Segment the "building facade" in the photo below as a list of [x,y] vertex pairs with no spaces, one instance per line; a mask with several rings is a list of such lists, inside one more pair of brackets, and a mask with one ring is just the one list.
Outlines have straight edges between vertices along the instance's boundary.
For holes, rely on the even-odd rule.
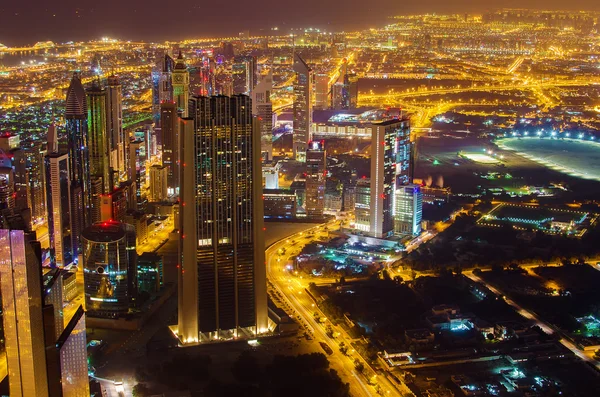
[[181,266],[179,276],[179,312],[178,335],[183,344],[197,343],[203,340],[250,336],[266,331],[268,324],[266,286],[266,270],[264,264],[263,211],[261,179],[260,134],[251,113],[251,99],[243,94],[231,97],[193,97],[190,104],[191,118],[181,121],[181,174],[179,230],[182,236],[180,247]]
[[130,309],[134,307],[137,294],[137,261],[135,232],[133,226],[114,221],[98,222],[85,229],[82,234],[82,243],[85,299],[88,316],[111,318],[118,318],[128,313]]
[[313,84],[313,71],[300,56],[295,52],[294,57],[293,69],[296,74],[296,78],[293,87],[293,152],[294,158],[298,161],[304,162],[306,158],[307,143],[311,140],[312,106]]
[[322,217],[325,205],[325,191],[326,175],[327,171],[326,166],[326,153],[323,142],[313,141],[308,144],[306,155],[306,196],[305,207],[307,216],[317,218]]

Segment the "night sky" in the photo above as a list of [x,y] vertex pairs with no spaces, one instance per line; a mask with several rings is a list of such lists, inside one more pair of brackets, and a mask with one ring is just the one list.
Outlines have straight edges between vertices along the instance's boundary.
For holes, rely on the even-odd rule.
[[20,0],[0,0],[0,42],[7,45],[30,44],[43,40],[65,41],[70,40],[83,40],[109,36],[125,39],[162,41],[198,37],[209,37],[249,30],[253,33],[259,33],[259,29],[277,26],[281,28],[313,26],[330,30],[359,29],[385,24],[388,16],[404,13],[447,13],[480,12],[489,7],[521,7],[554,9],[591,10],[600,11],[600,0],[492,0],[488,1],[466,0],[431,0],[427,1],[395,0],[232,0]]

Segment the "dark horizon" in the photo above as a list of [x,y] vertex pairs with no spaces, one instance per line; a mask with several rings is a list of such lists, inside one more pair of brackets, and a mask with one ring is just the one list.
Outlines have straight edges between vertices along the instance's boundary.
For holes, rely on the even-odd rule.
[[[199,4],[191,0],[182,0],[178,3],[171,3],[155,0],[137,0],[129,1],[107,0],[101,4],[87,0],[65,0],[58,4],[50,4],[41,0],[30,0],[28,4],[13,2],[0,6],[0,43],[10,46],[32,44],[36,42],[49,40],[59,42],[92,40],[107,36],[127,40],[137,40],[161,42],[203,37],[213,37],[236,34],[248,30],[255,35],[263,29],[267,31],[276,26],[284,33],[291,28],[312,27],[333,31],[349,31],[381,26],[391,21],[389,17],[402,14],[437,13],[441,14],[479,12],[500,8],[527,8],[532,9],[565,10],[564,2],[556,0],[497,0],[492,3],[473,5],[471,0],[446,1],[432,0],[425,4],[403,4],[395,0],[373,0],[366,3],[360,0],[328,1],[307,0],[301,3],[287,3],[270,0],[258,0],[251,2],[232,2],[230,6],[223,6],[219,3]],[[569,10],[600,11],[600,4],[590,0],[574,0],[569,3]]]

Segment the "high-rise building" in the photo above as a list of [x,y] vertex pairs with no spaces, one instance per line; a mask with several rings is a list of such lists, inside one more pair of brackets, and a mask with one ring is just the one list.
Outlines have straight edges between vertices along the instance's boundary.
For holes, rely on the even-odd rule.
[[74,216],[72,234],[76,236],[77,250],[79,252],[79,236],[85,225],[90,222],[91,197],[90,190],[90,178],[87,116],[88,116],[86,93],[81,81],[81,76],[75,72],[67,92],[65,107],[66,129],[66,141],[62,145],[68,152],[71,187],[71,201],[72,207],[71,212]]
[[86,330],[85,319],[85,315],[82,305],[77,310],[54,345],[59,359],[58,364],[60,372],[60,387],[63,397],[88,397],[90,394],[88,371]]
[[101,178],[102,182],[102,193],[108,193],[112,188],[110,166],[110,158],[109,143],[106,124],[107,118],[106,106],[107,102],[107,94],[105,89],[101,87],[99,82],[95,81],[90,88],[86,91],[88,118],[87,141],[89,156],[89,172],[91,177]]
[[135,185],[135,194],[138,210],[143,210],[145,207],[145,200],[142,194],[142,192],[145,186],[146,176],[146,159],[147,161],[145,143],[142,139],[137,139],[129,143],[129,160],[130,164],[129,169],[129,178]]
[[0,283],[2,294],[3,319],[10,394],[11,397],[49,396],[45,348],[41,275],[41,248],[34,242],[29,241],[26,232],[21,230],[0,229]]
[[174,71],[175,62],[171,56],[166,52],[154,68],[152,72],[152,83],[153,113],[153,120],[157,126],[160,126],[160,104],[167,102],[173,102],[172,72]]
[[118,173],[120,179],[125,177],[126,169],[126,158],[127,154],[126,141],[123,128],[122,103],[122,87],[117,77],[113,75],[108,77],[107,81],[106,110],[106,116],[107,118],[106,125],[108,149],[110,156],[109,166],[114,171]]
[[29,200],[30,204],[32,222],[36,224],[42,223],[46,218],[46,183],[44,167],[44,159],[47,151],[43,149],[43,144],[40,140],[31,143],[24,149],[27,160],[27,167],[30,196]]
[[419,185],[410,184],[397,187],[395,192],[394,217],[394,230],[397,235],[403,235],[418,236],[421,232],[422,212],[423,194]]
[[189,72],[181,51],[180,51],[177,59],[176,59],[174,68],[172,74],[173,100],[177,107],[177,111],[181,113],[182,117],[187,117],[188,111],[189,90],[190,80]]
[[319,73],[314,75],[314,108],[319,110],[323,110],[328,109],[330,105],[329,94],[330,91],[329,86],[329,82],[330,78],[328,74],[324,73]]
[[173,103],[163,103],[161,106],[162,152],[162,159],[163,165],[167,167],[167,183],[169,195],[177,194],[179,186],[179,178],[177,166],[179,145],[179,117],[177,113],[177,106]]
[[361,179],[357,181],[354,193],[355,229],[361,232],[370,233],[371,229],[371,183],[369,179]]
[[14,175],[10,160],[6,157],[0,166],[0,209],[15,209],[15,196]]
[[258,83],[252,91],[252,113],[259,119],[260,123],[261,147],[261,155],[264,160],[268,161],[272,160],[272,156],[273,136],[272,132],[273,128],[273,111],[270,97],[272,89],[272,75],[270,74],[261,78]]
[[19,148],[11,150],[10,154],[12,158],[12,165],[14,177],[15,201],[15,208],[20,210],[31,209],[32,204],[31,185],[29,180],[30,174],[27,165],[27,154],[22,148]]
[[60,269],[54,268],[43,275],[43,297],[45,305],[51,305],[53,310],[54,324],[54,334],[50,335],[52,341],[56,341],[62,333],[64,329],[63,300],[63,278]]
[[257,60],[255,56],[245,56],[239,55],[234,57],[232,66],[233,88],[234,94],[240,94],[251,95],[252,91],[257,83]]
[[164,201],[168,198],[167,181],[167,172],[168,170],[166,166],[155,165],[150,168],[150,188],[149,201],[156,202]]
[[294,58],[293,69],[296,74],[296,77],[293,88],[293,152],[294,158],[298,161],[304,162],[306,158],[307,143],[312,139],[310,130],[312,119],[312,97],[313,71],[296,52]]
[[394,196],[397,186],[407,184],[411,178],[411,157],[412,145],[410,141],[410,129],[408,120],[398,120],[394,119],[370,125],[372,139],[371,144],[370,211],[370,233],[373,237],[382,238],[390,236],[394,230],[393,214],[394,210]]
[[121,222],[124,222],[128,210],[130,206],[130,197],[128,197],[128,191],[124,187],[120,187],[109,193],[101,195],[100,200],[100,217],[99,221],[106,221],[113,220]]
[[181,179],[179,229],[182,237],[180,245],[179,304],[178,337],[185,344],[191,344],[210,339],[250,336],[267,331],[268,323],[264,250],[262,189],[261,184],[260,135],[251,113],[252,107],[250,97],[239,95],[231,97],[193,97],[190,103],[191,118],[182,120],[180,131]]
[[82,243],[85,299],[88,316],[115,318],[125,315],[134,307],[137,294],[137,255],[135,250],[136,238],[133,226],[115,221],[97,222],[82,232]]
[[306,199],[305,203],[306,213],[308,217],[313,217],[318,218],[323,216],[325,191],[326,173],[327,173],[326,164],[326,153],[323,142],[313,141],[309,143],[306,153]]
[[52,266],[66,266],[74,262],[77,254],[74,250],[75,245],[75,237],[72,233],[72,216],[71,211],[73,207],[71,201],[72,197],[68,154],[50,153],[45,158],[46,181],[48,182],[47,197],[48,219],[48,231],[50,246],[50,254]]

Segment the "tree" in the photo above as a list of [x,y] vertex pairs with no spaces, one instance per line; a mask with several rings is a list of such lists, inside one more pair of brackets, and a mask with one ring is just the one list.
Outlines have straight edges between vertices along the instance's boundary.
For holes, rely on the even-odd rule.
[[249,351],[243,351],[234,363],[232,368],[232,372],[236,380],[241,383],[256,383],[260,380],[261,376],[261,370],[258,361],[254,355]]
[[151,394],[151,390],[143,383],[138,383],[133,387],[132,391],[132,395],[135,397],[143,397],[150,396]]

